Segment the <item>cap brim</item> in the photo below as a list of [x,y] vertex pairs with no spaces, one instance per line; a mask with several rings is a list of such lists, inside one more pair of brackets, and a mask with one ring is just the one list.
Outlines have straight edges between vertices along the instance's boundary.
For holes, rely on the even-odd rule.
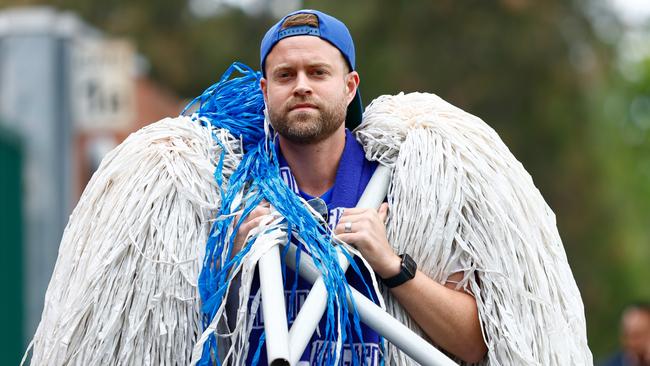
[[348,106],[347,111],[345,125],[348,129],[352,131],[361,124],[363,113],[363,107],[359,89],[357,89],[357,92],[354,98]]

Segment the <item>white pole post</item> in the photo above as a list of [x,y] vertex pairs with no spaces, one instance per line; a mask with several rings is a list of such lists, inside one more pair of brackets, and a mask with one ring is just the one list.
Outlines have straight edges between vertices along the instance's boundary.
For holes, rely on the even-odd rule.
[[261,295],[262,299],[262,310],[266,340],[266,348],[268,365],[273,366],[277,366],[290,365],[289,358],[289,340],[285,301],[284,290],[281,268],[280,249],[279,245],[275,245],[268,250],[258,261],[258,265]]
[[[410,329],[401,323],[356,290],[351,289],[356,307],[362,321],[400,349],[419,364],[427,366],[458,366],[457,364],[428,342],[420,337]],[[299,274],[305,279],[313,283],[321,279],[320,273],[310,257],[306,254],[302,254],[299,269]],[[290,243],[290,247],[285,257],[287,265],[295,270],[295,255],[297,248],[295,245]],[[306,309],[304,305],[302,309]]]

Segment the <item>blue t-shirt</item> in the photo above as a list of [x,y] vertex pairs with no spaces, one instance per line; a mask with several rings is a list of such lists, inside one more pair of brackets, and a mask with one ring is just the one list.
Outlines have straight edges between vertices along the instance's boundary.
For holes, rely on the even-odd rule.
[[[331,228],[335,227],[339,220],[344,209],[354,207],[357,203],[378,163],[367,161],[362,148],[351,133],[346,130],[346,145],[338,167],[334,186],[320,197],[327,205],[328,211],[328,223]],[[361,326],[362,340],[354,332],[352,336],[352,349],[347,342],[343,344],[342,365],[352,365],[352,352],[356,353],[359,360],[366,365],[379,365],[381,357],[381,336],[362,322]],[[295,280],[295,273],[287,267],[285,282],[285,303],[287,310],[294,309],[287,316],[290,327],[313,285],[299,277],[296,294],[293,300],[292,306],[288,303],[291,299],[291,290]],[[370,275],[360,259],[354,258],[362,274],[363,280],[351,268],[345,273],[348,283],[367,297],[376,299],[378,294],[369,294],[365,282],[372,292]],[[312,337],[301,358],[300,366],[317,364],[316,359],[318,352],[324,345],[324,340],[320,335],[325,335],[325,327],[324,316],[320,323],[319,328]],[[247,364],[251,364],[255,353],[259,346],[259,339],[264,330],[263,314],[260,307],[257,313],[251,334]],[[300,191],[288,165],[278,150],[278,154],[280,165],[280,172],[286,184],[297,194],[308,200],[315,198]],[[265,345],[262,347],[258,365],[267,365]],[[251,295],[251,301],[259,286],[259,279],[256,273],[252,286]]]

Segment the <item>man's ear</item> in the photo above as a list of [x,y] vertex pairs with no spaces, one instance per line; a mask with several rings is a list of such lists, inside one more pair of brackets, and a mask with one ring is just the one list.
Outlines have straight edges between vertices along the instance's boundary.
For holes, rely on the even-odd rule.
[[358,87],[360,83],[360,79],[359,75],[356,71],[352,71],[347,74],[345,79],[347,99],[348,104],[353,100],[356,94]]
[[268,100],[267,95],[267,80],[264,78],[263,77],[260,81],[260,86],[263,93],[265,104],[266,104]]

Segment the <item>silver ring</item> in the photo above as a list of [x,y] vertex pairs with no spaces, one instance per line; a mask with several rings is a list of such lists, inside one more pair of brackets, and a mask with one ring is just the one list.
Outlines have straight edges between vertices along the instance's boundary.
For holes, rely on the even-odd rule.
[[347,233],[351,233],[352,231],[352,223],[348,221],[344,225],[344,232]]

